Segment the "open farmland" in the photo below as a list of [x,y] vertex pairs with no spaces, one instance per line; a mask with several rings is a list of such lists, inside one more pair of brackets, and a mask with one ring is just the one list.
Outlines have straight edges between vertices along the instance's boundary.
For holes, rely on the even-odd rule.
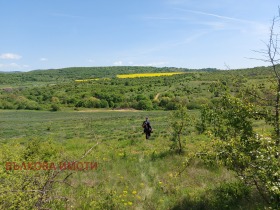
[[[31,209],[37,205],[41,208],[56,209],[250,209],[262,209],[268,205],[263,201],[255,188],[249,188],[238,180],[235,172],[220,164],[216,159],[207,158],[206,153],[214,154],[211,149],[215,147],[213,134],[210,130],[202,132],[201,116],[204,105],[209,105],[220,110],[218,102],[223,93],[219,88],[219,81],[231,88],[230,93],[237,95],[241,89],[259,84],[261,88],[269,87],[269,81],[263,69],[241,70],[228,72],[212,70],[196,71],[166,76],[131,78],[122,79],[116,77],[121,70],[115,72],[113,76],[101,76],[98,69],[89,73],[87,68],[84,73],[93,75],[100,80],[91,80],[80,78],[68,69],[59,71],[63,77],[57,77],[57,81],[50,84],[42,79],[49,75],[43,71],[40,76],[31,73],[20,86],[12,86],[14,79],[7,75],[6,86],[1,89],[0,154],[1,163],[0,184],[0,208],[5,209]],[[177,135],[173,123],[181,120],[174,117],[181,105],[187,108],[187,124],[180,136],[183,152],[179,154],[174,145],[174,139]],[[24,164],[41,163],[53,163],[57,166],[56,170],[19,170],[19,166],[14,170],[7,170],[7,166],[12,167]],[[252,119],[254,131],[262,138],[270,139],[272,127],[263,120]],[[61,163],[74,163],[96,163],[92,170],[74,170],[70,167],[66,170],[58,170]],[[145,140],[141,124],[148,115],[154,131],[150,140]],[[30,87],[30,82],[29,78],[37,79]],[[52,78],[59,73],[50,71]],[[131,75],[131,69],[127,68],[127,75]],[[231,110],[235,109],[235,104],[231,104]],[[247,122],[244,117],[239,122]],[[163,69],[157,69],[157,74]],[[84,82],[74,82],[79,79]],[[221,127],[222,131],[228,127]],[[236,116],[229,119],[240,118]]]

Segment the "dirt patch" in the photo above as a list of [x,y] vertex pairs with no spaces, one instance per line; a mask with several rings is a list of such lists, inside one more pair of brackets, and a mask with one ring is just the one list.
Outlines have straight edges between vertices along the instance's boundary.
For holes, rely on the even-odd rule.
[[155,97],[154,96],[154,100],[157,100],[160,94],[161,93],[157,93]]

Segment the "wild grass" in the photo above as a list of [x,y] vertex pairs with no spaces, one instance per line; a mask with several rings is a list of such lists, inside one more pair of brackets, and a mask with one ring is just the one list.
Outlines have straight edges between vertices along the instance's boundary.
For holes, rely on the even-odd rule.
[[[252,199],[244,187],[236,183],[235,175],[219,166],[206,166],[200,159],[193,159],[186,168],[185,164],[191,156],[209,144],[210,140],[208,136],[196,134],[194,129],[190,135],[184,137],[185,152],[180,156],[170,149],[170,143],[171,130],[169,125],[170,119],[170,112],[164,111],[104,111],[82,112],[64,111],[60,112],[28,111],[1,111],[1,134],[0,145],[4,145],[11,151],[19,151],[12,147],[17,143],[24,149],[29,141],[35,138],[42,142],[52,141],[57,146],[55,152],[60,154],[69,161],[78,160],[90,148],[98,142],[99,143],[82,161],[98,162],[97,170],[75,171],[68,179],[69,185],[59,184],[54,185],[56,194],[67,198],[68,202],[62,205],[49,205],[53,209],[244,209],[253,209],[261,205],[259,202],[249,203],[243,200]],[[149,116],[154,131],[150,140],[145,140],[141,125],[145,116]],[[191,115],[199,115],[195,110]],[[231,187],[236,190],[231,192]]]

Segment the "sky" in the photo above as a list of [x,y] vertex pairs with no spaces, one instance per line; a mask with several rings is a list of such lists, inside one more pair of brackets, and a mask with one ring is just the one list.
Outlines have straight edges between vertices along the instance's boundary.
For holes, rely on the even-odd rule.
[[27,71],[41,69],[49,69],[71,67],[100,66],[135,66],[176,67],[195,69],[207,68],[230,69],[247,68],[270,65],[258,60],[262,55],[254,51],[264,49],[269,37],[269,30],[273,19],[278,13],[279,0],[128,0],[0,0],[0,71]]

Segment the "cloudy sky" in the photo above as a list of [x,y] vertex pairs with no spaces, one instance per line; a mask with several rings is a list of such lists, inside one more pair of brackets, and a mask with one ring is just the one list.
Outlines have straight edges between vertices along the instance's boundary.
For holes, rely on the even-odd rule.
[[260,54],[253,51],[266,48],[263,42],[267,41],[272,18],[278,13],[279,0],[129,0],[10,0],[0,0],[0,71],[22,71],[79,66],[156,66],[183,67],[195,69],[204,68],[234,69],[269,65],[260,61],[247,58],[259,58]]

